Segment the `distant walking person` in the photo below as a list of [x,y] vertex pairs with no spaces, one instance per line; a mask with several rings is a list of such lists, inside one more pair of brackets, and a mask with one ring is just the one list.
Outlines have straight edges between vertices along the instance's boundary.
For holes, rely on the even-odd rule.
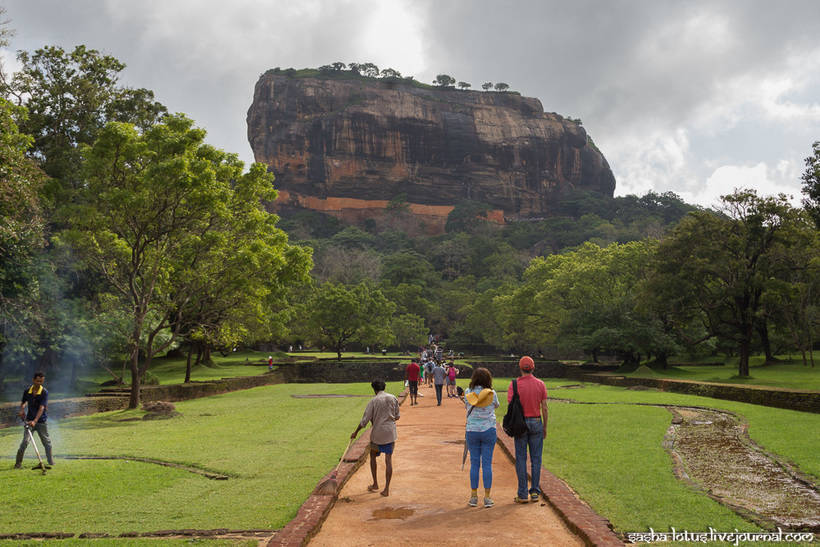
[[[521,375],[516,381],[518,391],[523,410],[528,432],[514,439],[515,445],[515,464],[518,481],[517,497],[513,500],[517,503],[526,503],[531,499],[534,503],[539,500],[541,492],[540,485],[540,477],[543,443],[547,433],[548,410],[547,405],[547,392],[544,382],[533,376],[534,364],[533,358],[525,356],[520,359],[519,364]],[[528,448],[531,462],[531,487],[527,490],[527,452]],[[511,382],[508,391],[508,402],[512,401],[513,395],[513,383]]]
[[500,405],[496,392],[492,388],[492,377],[487,368],[479,367],[473,372],[468,389],[464,393],[462,398],[468,411],[466,425],[466,440],[470,456],[470,478],[471,496],[467,504],[473,507],[477,506],[478,500],[477,494],[479,474],[481,469],[484,489],[483,507],[492,507],[494,503],[491,497],[492,477],[492,463],[493,453],[497,438],[495,409]]
[[458,373],[458,370],[455,366],[452,360],[448,364],[446,368],[447,376],[447,396],[453,398],[457,397],[456,390],[456,377]]
[[413,359],[406,369],[406,376],[408,383],[408,388],[411,402],[411,406],[418,404],[417,401],[420,372],[420,367]]
[[437,406],[441,406],[442,398],[442,393],[446,378],[447,374],[444,368],[440,363],[436,362],[435,366],[432,370],[433,381],[437,400]]
[[400,418],[398,399],[393,395],[386,393],[386,383],[382,380],[375,380],[370,384],[376,394],[369,402],[358,426],[351,436],[351,439],[355,439],[360,430],[364,429],[368,423],[373,423],[370,438],[370,466],[373,482],[367,489],[371,491],[379,491],[377,475],[377,459],[380,454],[385,453],[386,464],[385,487],[381,492],[381,496],[388,496],[390,483],[392,476],[392,456],[397,435],[396,421]]
[[[32,385],[23,393],[19,416],[32,431],[36,431],[44,447],[48,465],[54,465],[52,454],[52,446],[46,425],[47,415],[48,392],[43,386],[45,375],[41,372],[36,372],[33,376]],[[18,450],[14,467],[18,469],[22,467],[22,461],[29,442],[28,433],[24,430],[23,439]]]

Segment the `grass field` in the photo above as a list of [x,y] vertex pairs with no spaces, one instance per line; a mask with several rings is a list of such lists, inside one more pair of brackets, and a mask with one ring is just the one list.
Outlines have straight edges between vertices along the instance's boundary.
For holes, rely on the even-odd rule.
[[[52,423],[50,429],[58,464],[45,477],[34,471],[12,469],[13,457],[22,434],[20,428],[0,429],[0,453],[5,464],[0,465],[0,507],[0,530],[7,532],[82,532],[115,533],[187,528],[278,529],[290,520],[319,480],[337,463],[372,393],[368,383],[276,385],[177,403],[181,417],[159,421],[129,421],[144,414],[140,411],[116,411]],[[230,476],[227,481],[212,480],[186,471],[127,460],[131,457],[155,458]],[[347,398],[294,398],[290,395],[331,393],[366,395]],[[126,459],[107,461],[63,459],[65,455],[119,456]],[[20,514],[29,514],[34,490],[38,499],[52,501],[37,504],[38,518],[21,519]],[[399,392],[400,383],[390,383],[388,390]],[[26,464],[33,465],[33,451],[29,449]]]
[[758,385],[800,390],[813,390],[820,391],[820,366],[814,368],[803,366],[802,361],[796,360],[784,360],[775,364],[766,365],[762,363],[762,358],[758,357],[750,362],[750,378],[737,378],[737,366],[736,359],[729,361],[725,366],[677,366],[666,369],[654,369],[650,372],[646,372],[647,366],[636,372],[622,374],[626,376],[663,378],[748,385]]

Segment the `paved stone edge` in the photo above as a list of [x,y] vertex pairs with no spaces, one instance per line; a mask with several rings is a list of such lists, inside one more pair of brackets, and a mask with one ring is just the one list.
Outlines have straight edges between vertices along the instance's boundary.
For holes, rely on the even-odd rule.
[[[612,547],[625,545],[623,541],[615,534],[608,520],[597,514],[586,504],[579,499],[576,495],[563,481],[542,466],[541,473],[541,484],[542,492],[547,501],[555,510],[570,529],[581,537],[587,545]],[[498,443],[508,458],[515,462],[515,453],[514,440],[505,433],[499,424],[497,430]]]
[[[289,546],[305,546],[311,538],[317,534],[332,508],[338,499],[338,495],[342,487],[365,460],[369,451],[371,429],[367,429],[349,448],[338,470],[336,478],[338,486],[335,492],[331,495],[319,493],[320,487],[326,481],[331,479],[333,470],[329,471],[319,482],[309,497],[302,505],[294,518],[267,543],[268,547]],[[406,400],[407,392],[406,390],[398,396],[401,405]]]

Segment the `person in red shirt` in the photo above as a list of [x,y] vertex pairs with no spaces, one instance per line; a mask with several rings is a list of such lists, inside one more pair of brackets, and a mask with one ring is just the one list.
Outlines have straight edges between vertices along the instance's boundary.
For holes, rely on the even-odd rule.
[[[517,503],[527,503],[530,499],[534,502],[538,501],[541,495],[540,478],[543,443],[547,433],[548,410],[547,405],[547,391],[544,382],[533,376],[534,362],[530,356],[525,356],[520,359],[519,364],[521,375],[517,380],[517,389],[528,428],[528,432],[514,439],[515,447],[515,464],[518,481],[518,488],[517,497],[513,500]],[[531,465],[531,484],[528,491],[527,486],[527,450],[529,450]],[[512,401],[513,395],[513,386],[511,382],[508,391],[508,402]]]
[[420,369],[419,365],[415,361],[411,361],[406,370],[406,376],[408,383],[409,391],[411,402],[411,406],[417,405],[418,388]]

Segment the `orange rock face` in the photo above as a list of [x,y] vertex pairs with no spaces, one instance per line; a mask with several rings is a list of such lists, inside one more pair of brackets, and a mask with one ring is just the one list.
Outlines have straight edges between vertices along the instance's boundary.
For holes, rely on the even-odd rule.
[[248,136],[256,161],[266,163],[274,173],[280,194],[276,204],[320,210],[354,223],[370,218],[380,221],[396,216],[390,202],[400,196],[403,214],[418,218],[421,232],[441,233],[450,211],[464,199],[490,204],[489,219],[502,224],[506,218],[548,216],[551,204],[562,190],[581,188],[612,196],[616,182],[606,161],[580,125],[553,113],[544,113],[539,100],[508,93],[489,93],[422,88],[407,82],[352,78],[291,77],[271,70],[259,79],[248,115]]

